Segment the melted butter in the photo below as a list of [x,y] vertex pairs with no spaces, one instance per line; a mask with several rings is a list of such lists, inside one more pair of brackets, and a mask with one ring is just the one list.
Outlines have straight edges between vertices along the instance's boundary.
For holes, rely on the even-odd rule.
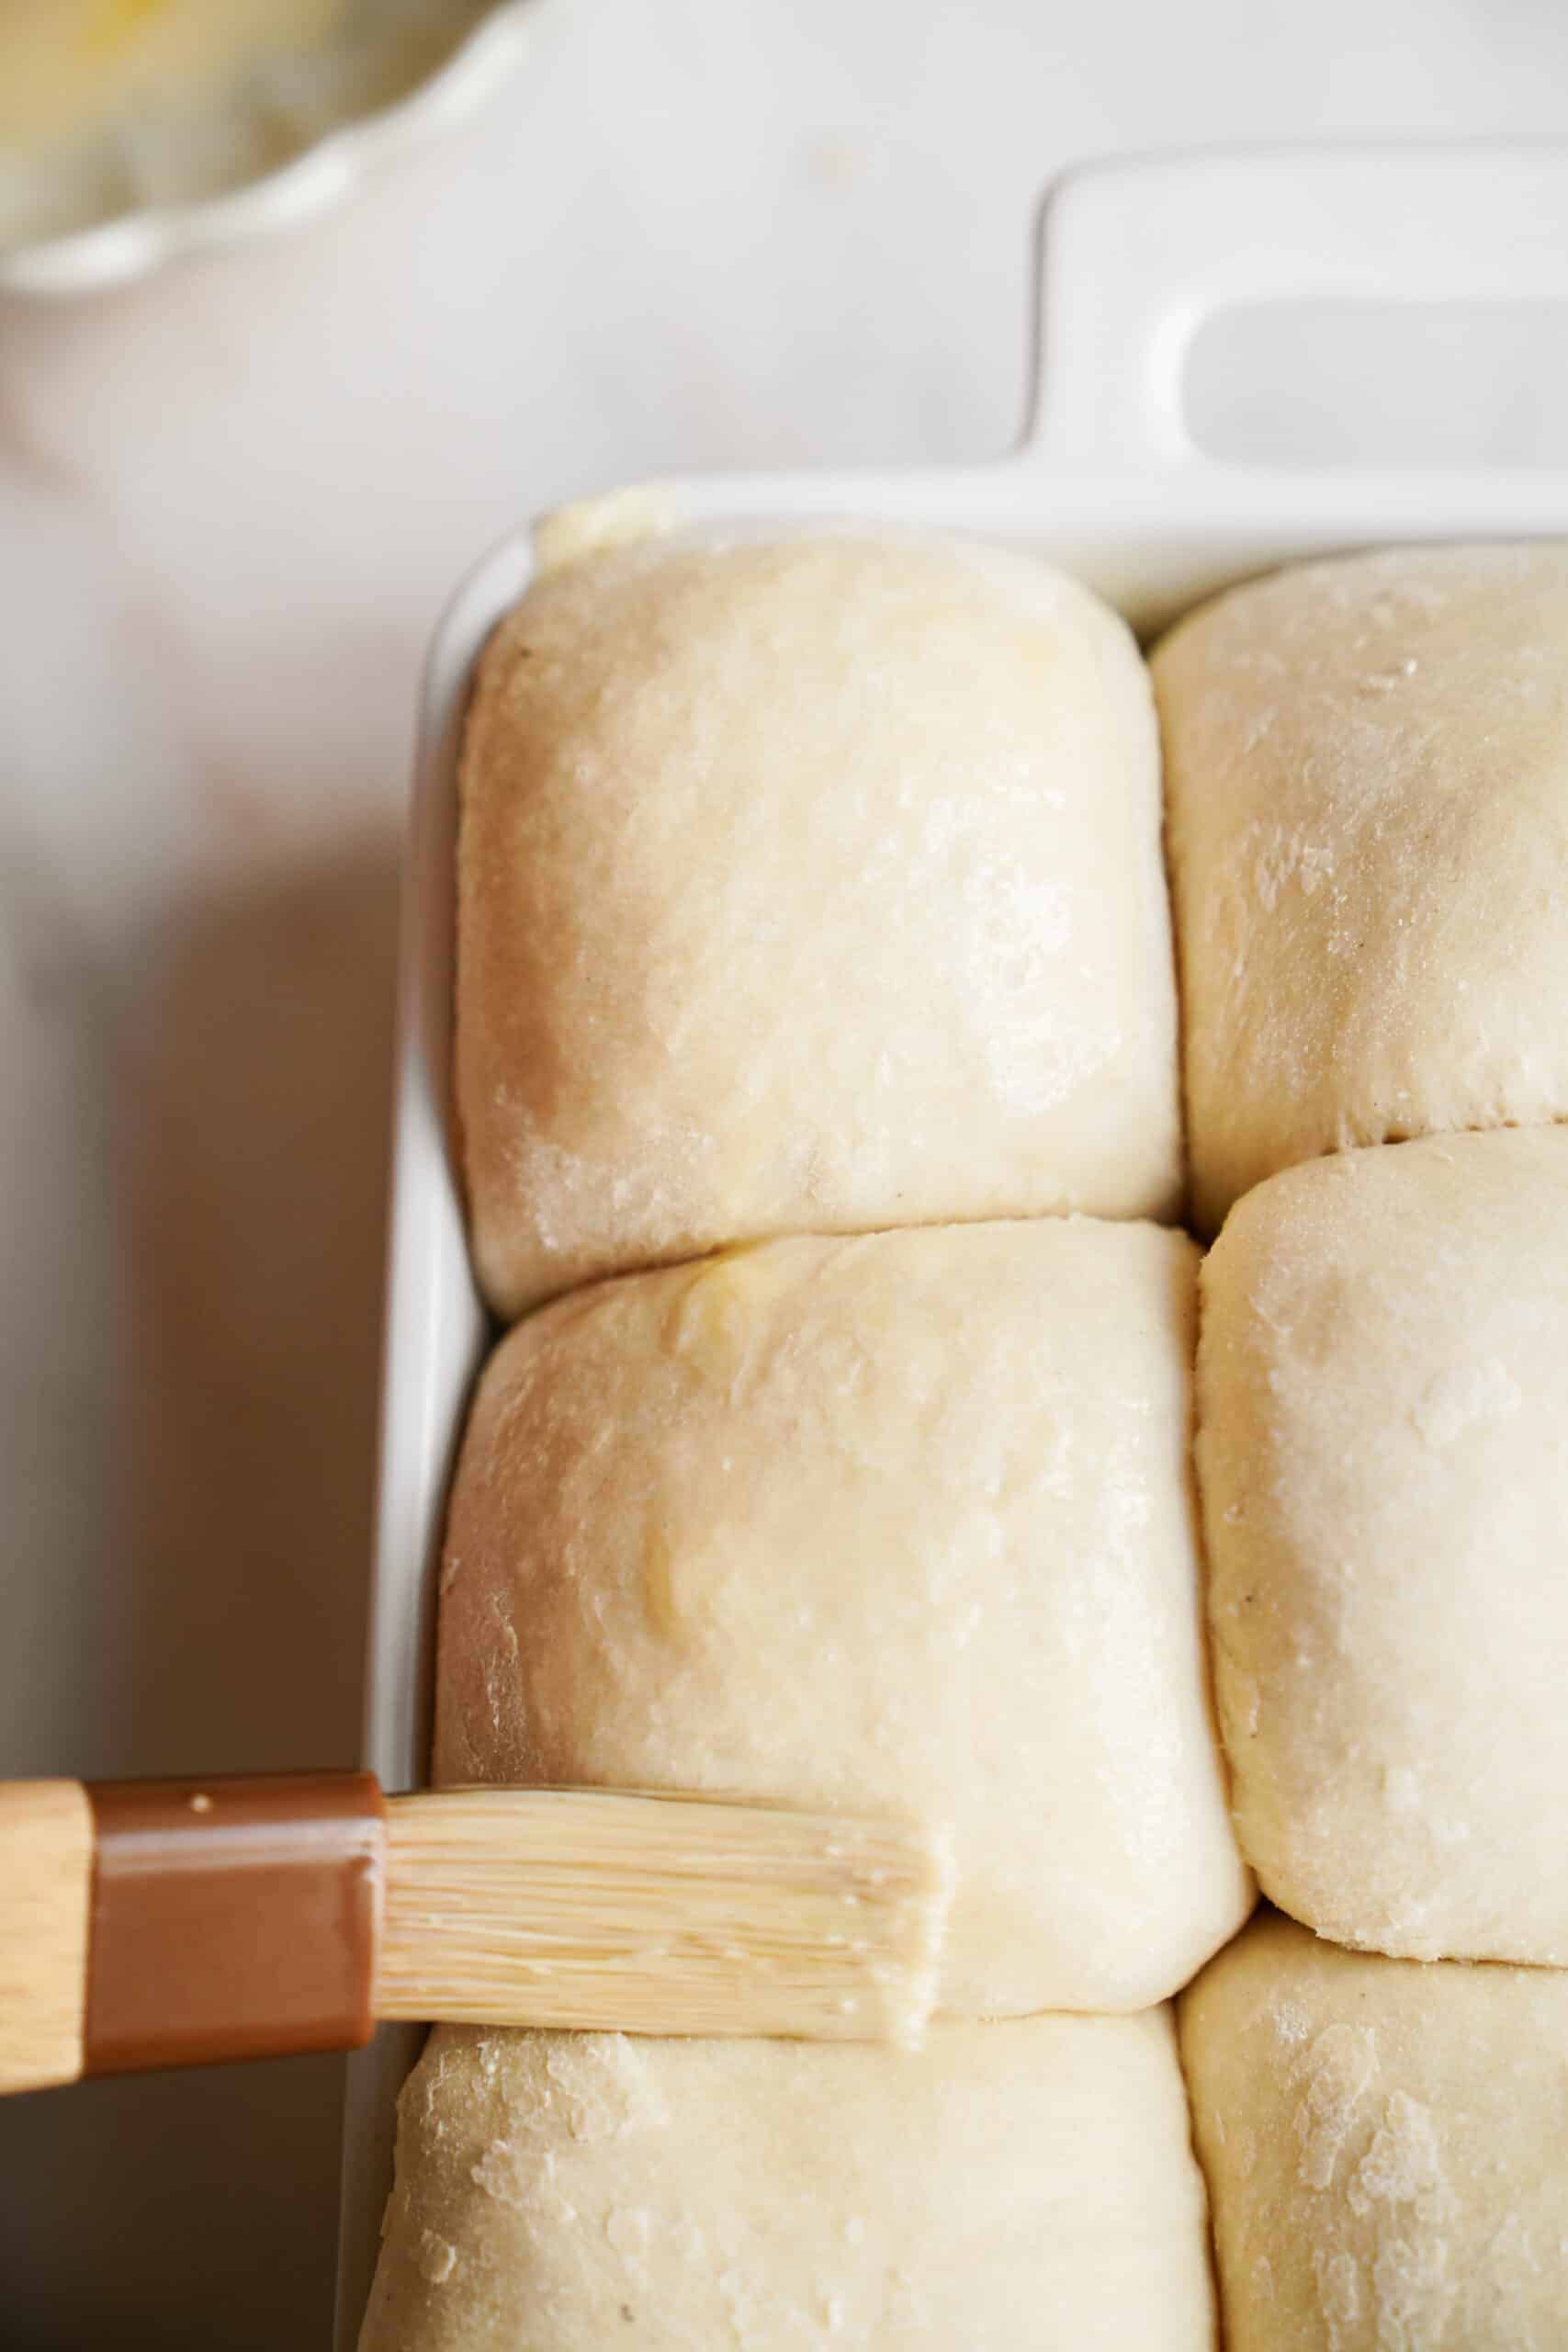
[[321,45],[345,11],[347,0],[0,0],[0,143],[27,152],[103,129],[117,114],[142,105],[189,107],[219,104],[239,77],[257,65]]
[[151,22],[170,15],[172,0],[102,0],[84,30],[81,45],[84,51],[112,51],[119,48]]
[[649,1624],[664,1638],[675,1642],[692,1639],[705,1618],[711,1617],[719,1589],[727,1583],[734,1563],[721,1548],[693,1548],[677,1544],[662,1526],[654,1526],[645,1539],[643,1556],[643,1598]]
[[736,1245],[700,1263],[678,1296],[664,1329],[668,1346],[683,1363],[712,1385],[728,1388],[743,1370],[758,1341],[766,1338],[766,1313],[773,1300],[794,1290],[799,1272],[789,1253],[764,1242]]
[[651,1529],[645,1541],[643,1568],[644,1600],[649,1621],[656,1631],[669,1640],[678,1637],[682,1629],[681,1612],[676,1597],[676,1558],[671,1545],[662,1528]]

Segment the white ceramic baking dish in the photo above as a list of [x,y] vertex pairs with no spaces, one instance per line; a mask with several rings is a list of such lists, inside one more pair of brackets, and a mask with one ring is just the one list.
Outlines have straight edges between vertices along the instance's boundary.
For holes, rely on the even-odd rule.
[[[1089,166],[1060,182],[1043,213],[1037,379],[1022,447],[999,464],[952,471],[705,478],[658,485],[677,520],[747,524],[868,517],[982,535],[1034,548],[1104,594],[1145,633],[1232,581],[1306,553],[1402,539],[1568,534],[1568,476],[1530,471],[1310,473],[1233,468],[1200,457],[1185,428],[1186,359],[1200,324],[1228,309],[1277,300],[1506,303],[1568,301],[1568,146],[1472,147],[1225,153]],[[490,629],[529,579],[527,527],[508,537],[465,582],[438,629],[425,678],[408,854],[378,1520],[371,1612],[365,1760],[392,1789],[418,1784],[425,1770],[427,1681],[435,1562],[449,1463],[488,1327],[468,1262],[448,1109],[457,747],[471,671]],[[394,2099],[420,2038],[389,2029],[352,2063],[346,2115],[336,2346],[354,2352],[390,2172]]]

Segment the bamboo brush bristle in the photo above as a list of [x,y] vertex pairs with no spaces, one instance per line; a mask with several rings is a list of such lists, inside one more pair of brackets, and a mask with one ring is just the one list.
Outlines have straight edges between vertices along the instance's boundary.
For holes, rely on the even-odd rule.
[[691,1798],[571,1791],[494,1789],[415,1795],[389,1802],[386,1904],[373,2003],[378,2017],[674,2035],[752,2035],[919,2042],[931,2008],[953,1875],[947,1833],[913,1825]]

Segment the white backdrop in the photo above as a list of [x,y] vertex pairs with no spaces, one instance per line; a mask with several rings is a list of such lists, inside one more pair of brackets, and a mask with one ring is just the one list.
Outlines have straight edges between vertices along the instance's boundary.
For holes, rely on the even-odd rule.
[[[1087,153],[1219,140],[1568,130],[1568,17],[1552,0],[1333,0],[1278,10],[1251,0],[550,0],[530,62],[481,119],[333,218],[277,243],[70,307],[0,307],[0,1057],[6,1125],[0,1168],[1,1771],[115,1772],[345,1761],[354,1748],[367,1531],[395,861],[416,667],[428,625],[458,569],[516,514],[613,480],[672,468],[983,457],[1011,438],[1022,398],[1032,209],[1046,178]],[[7,2352],[216,2352],[326,2346],[335,2192],[337,2066],[320,2061],[43,2096],[0,2111],[0,2343]],[[1473,320],[1428,324],[1421,345],[1313,340],[1282,397],[1265,356],[1210,353],[1201,388],[1213,429],[1259,447],[1286,433],[1568,453],[1561,322],[1481,337]]]

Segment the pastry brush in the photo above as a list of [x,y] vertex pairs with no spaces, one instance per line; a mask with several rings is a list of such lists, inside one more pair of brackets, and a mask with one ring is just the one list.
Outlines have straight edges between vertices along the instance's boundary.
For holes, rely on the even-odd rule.
[[382,2018],[673,2034],[919,2041],[931,2005],[952,1877],[946,1832],[916,1825],[706,1798],[576,1790],[475,1789],[387,1797],[368,1773],[89,1784],[68,1781],[0,1783],[0,2091],[23,2090],[107,2072],[361,2045]]

